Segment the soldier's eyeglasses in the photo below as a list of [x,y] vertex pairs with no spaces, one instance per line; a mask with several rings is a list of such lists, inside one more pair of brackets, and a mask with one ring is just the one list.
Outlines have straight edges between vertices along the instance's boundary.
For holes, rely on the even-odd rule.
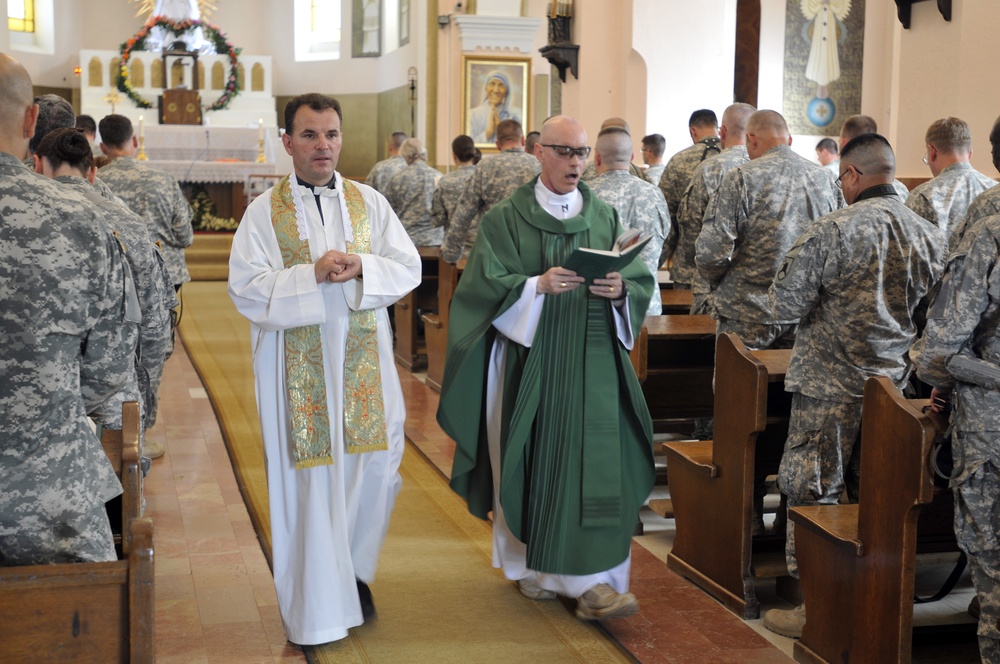
[[[838,188],[842,188],[842,177],[851,171],[852,167],[848,167],[848,169],[836,179],[835,183]],[[864,174],[860,171],[854,168],[854,170],[858,176],[862,176]]]
[[572,156],[578,156],[585,160],[588,158],[592,148],[587,146],[576,148],[564,145],[540,144],[544,147],[547,147],[553,150],[558,155],[565,158],[569,158]]

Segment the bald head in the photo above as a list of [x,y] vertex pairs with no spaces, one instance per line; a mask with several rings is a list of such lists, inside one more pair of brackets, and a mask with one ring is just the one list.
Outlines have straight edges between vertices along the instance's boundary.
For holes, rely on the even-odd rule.
[[595,147],[596,154],[595,162],[599,174],[609,170],[628,170],[633,156],[633,148],[630,136],[622,128],[612,127],[602,131],[599,135]]
[[22,160],[26,156],[28,141],[33,136],[37,114],[37,108],[33,102],[33,92],[31,80],[27,72],[21,64],[6,54],[0,53],[0,149]]
[[761,110],[753,113],[747,123],[747,150],[751,159],[755,159],[761,156],[771,149],[779,145],[791,145],[791,137],[785,120],[782,115],[772,110]]
[[847,203],[853,203],[861,192],[870,187],[881,184],[892,184],[895,173],[895,162],[894,153],[887,139],[877,133],[865,133],[847,143],[841,153],[840,167],[841,183]]
[[756,112],[756,108],[750,104],[742,103],[737,103],[727,107],[723,114],[720,134],[722,147],[727,148],[737,145],[746,145],[746,131],[750,117]]
[[541,127],[541,138],[535,148],[535,154],[541,164],[541,180],[543,185],[551,191],[558,194],[566,194],[576,189],[588,155],[584,154],[561,155],[555,149],[546,146],[556,145],[588,151],[586,131],[580,123],[570,116],[560,115],[549,118]]

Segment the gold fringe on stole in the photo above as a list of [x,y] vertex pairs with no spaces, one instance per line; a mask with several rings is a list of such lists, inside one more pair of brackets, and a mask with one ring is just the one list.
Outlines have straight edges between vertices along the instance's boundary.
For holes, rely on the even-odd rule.
[[[289,406],[293,452],[296,462],[296,469],[300,469],[333,464],[332,448],[320,325],[308,325],[284,331],[285,367]],[[300,239],[288,175],[274,187],[271,199],[272,222],[285,267],[313,263],[307,240]]]
[[[370,309],[350,312],[349,329],[345,353],[344,419],[347,453],[361,453],[388,449],[388,440],[378,347],[377,322],[376,311]],[[366,205],[359,189],[344,178],[343,192],[352,227],[353,241],[346,246],[349,254],[370,254],[372,246],[371,227],[368,218]]]

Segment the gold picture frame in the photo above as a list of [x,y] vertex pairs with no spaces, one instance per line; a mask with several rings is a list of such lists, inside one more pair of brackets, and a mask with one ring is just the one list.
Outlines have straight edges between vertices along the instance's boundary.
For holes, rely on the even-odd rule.
[[[467,55],[462,58],[462,133],[471,136],[476,146],[484,150],[495,149],[495,126],[496,121],[510,118],[518,120],[526,132],[525,123],[531,119],[531,59],[527,57],[488,57]],[[503,100],[495,104],[499,89],[495,81],[499,81],[506,90]],[[494,80],[491,89],[486,88]],[[493,127],[493,133],[488,132]]]

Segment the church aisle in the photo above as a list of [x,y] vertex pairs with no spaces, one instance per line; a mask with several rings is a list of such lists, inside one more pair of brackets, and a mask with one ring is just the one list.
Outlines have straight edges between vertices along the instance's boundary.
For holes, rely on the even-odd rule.
[[147,432],[147,439],[161,441],[168,453],[155,461],[145,483],[146,513],[155,523],[155,551],[156,661],[160,664],[229,664],[306,662],[301,650],[286,641],[279,617],[272,577],[240,494],[214,411],[181,342],[166,365],[160,392],[160,407],[157,426]]

